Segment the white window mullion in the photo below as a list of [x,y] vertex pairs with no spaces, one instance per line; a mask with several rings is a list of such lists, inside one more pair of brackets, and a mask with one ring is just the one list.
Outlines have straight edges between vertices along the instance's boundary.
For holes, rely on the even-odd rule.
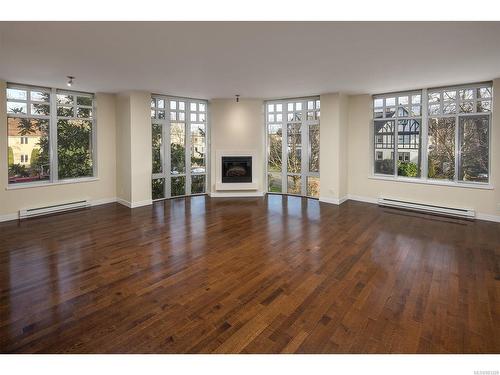
[[49,149],[51,174],[51,182],[55,182],[58,181],[58,166],[57,143],[57,89],[51,89],[50,102],[51,103],[50,108],[49,134]]
[[422,115],[421,120],[421,124],[420,128],[421,132],[421,151],[421,164],[422,162],[421,171],[421,178],[427,181],[428,173],[428,96],[427,89],[422,89],[421,107]]
[[185,134],[185,195],[191,195],[191,113],[192,113],[191,109],[191,105],[192,101],[186,100],[186,111]]

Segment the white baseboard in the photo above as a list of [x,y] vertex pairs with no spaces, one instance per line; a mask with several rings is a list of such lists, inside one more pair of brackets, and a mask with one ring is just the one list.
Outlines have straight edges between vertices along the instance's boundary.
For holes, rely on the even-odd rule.
[[319,201],[322,202],[339,205],[343,203],[348,200],[348,196],[345,196],[341,198],[322,197],[319,198]]
[[211,198],[221,198],[226,197],[224,198],[241,197],[263,197],[264,193],[259,191],[257,192],[242,191],[240,192],[212,192],[208,194]]
[[[112,203],[117,202],[117,198],[113,197],[111,198],[105,198],[93,200],[89,200],[90,206],[96,206],[104,204]],[[12,213],[10,214],[0,215],[0,222],[15,220],[19,220],[19,213]]]
[[134,202],[130,202],[120,198],[117,198],[117,203],[121,204],[129,208],[135,208],[150,205],[152,205],[152,199],[140,201]]
[[0,215],[0,222],[15,220],[19,219],[19,213],[12,213],[14,214],[10,214]]
[[106,198],[94,200],[91,200],[90,203],[91,206],[96,206],[104,204],[114,203],[117,202],[117,198],[115,197],[111,198]]
[[[498,215],[494,215],[481,213],[477,212],[475,218],[478,220],[488,221],[495,222],[500,222],[500,216]],[[348,199],[351,200],[363,202],[367,203],[378,204],[378,200],[377,198],[352,195],[348,195]]]
[[378,204],[378,199],[376,198],[370,197],[366,197],[354,195],[350,195],[349,193],[348,198],[350,200],[351,200],[363,202],[367,203]]

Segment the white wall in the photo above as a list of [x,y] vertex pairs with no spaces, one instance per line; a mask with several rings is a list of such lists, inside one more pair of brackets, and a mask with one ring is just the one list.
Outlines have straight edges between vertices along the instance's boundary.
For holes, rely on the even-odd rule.
[[117,94],[117,126],[116,130],[117,148],[116,158],[117,162],[117,171],[116,175],[117,187],[117,197],[119,202],[130,207],[136,207],[151,204],[151,182],[152,160],[150,105],[151,95],[147,92],[139,91],[132,91]]
[[237,193],[233,192],[216,192],[215,186],[216,166],[216,150],[255,150],[257,155],[257,159],[251,167],[256,169],[258,180],[258,188],[257,192],[238,193],[242,195],[261,194],[266,191],[265,186],[265,142],[264,109],[263,100],[259,99],[240,99],[240,103],[236,103],[235,99],[216,99],[209,102],[210,130],[210,156],[211,160],[210,175],[211,173],[209,192],[214,195],[233,195]]
[[67,184],[60,184],[47,186],[12,189],[8,188],[7,135],[7,119],[5,102],[6,86],[5,80],[0,82],[0,131],[0,219],[16,219],[20,209],[82,199],[88,199],[95,203],[114,201],[116,196],[115,129],[115,95],[97,93],[96,98],[97,138],[97,152],[98,174],[96,179],[92,181]]
[[[500,181],[500,79],[495,79],[493,85],[494,96],[493,101],[493,111],[491,129],[491,175],[490,182],[494,189],[490,190],[450,186],[442,186],[370,179],[372,158],[371,152],[371,112],[372,104],[370,95],[358,95],[349,97],[348,156],[348,194],[352,196],[374,200],[380,196],[405,199],[419,202],[475,209],[480,214],[479,218],[500,219],[500,191],[499,187]],[[496,214],[497,218],[489,217]]]
[[320,96],[321,104],[320,137],[320,200],[332,203],[338,203],[348,195],[347,184],[348,167],[347,160],[347,156],[348,144],[347,140],[348,134],[348,97],[344,94],[324,94]]

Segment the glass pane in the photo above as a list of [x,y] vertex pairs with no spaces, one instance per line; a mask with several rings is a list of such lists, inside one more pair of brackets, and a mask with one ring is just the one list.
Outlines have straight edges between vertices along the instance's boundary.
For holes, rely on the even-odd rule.
[[205,192],[205,175],[194,175],[192,176],[191,177],[191,193],[194,194],[201,194]]
[[7,99],[22,100],[27,100],[27,90],[17,89],[8,88],[6,91]]
[[185,119],[185,113],[183,112],[179,112],[178,115],[178,120],[180,121],[184,121]]
[[438,104],[432,104],[430,105],[429,106],[429,114],[433,115],[440,114],[440,105]]
[[[77,107],[77,117],[82,118],[91,118],[92,116],[92,109],[90,108]],[[160,111],[158,112],[163,112],[161,111]]]
[[319,109],[320,109],[320,100],[316,100],[316,108]]
[[163,110],[159,110],[157,111],[158,113],[158,119],[165,119],[165,111]]
[[464,90],[459,90],[459,96],[461,100],[468,100],[473,99],[473,89],[462,89]]
[[174,111],[177,107],[177,102],[175,101],[170,101],[170,109],[174,109]]
[[274,114],[269,114],[268,117],[268,122],[274,122],[274,118],[275,120]]
[[491,101],[481,101],[477,102],[477,112],[490,112],[491,110]]
[[396,112],[396,108],[394,107],[387,108],[386,106],[385,113],[385,117],[386,117],[390,118],[395,117]]
[[293,110],[293,103],[288,103],[287,107],[289,112],[292,112]]
[[290,194],[301,194],[301,176],[289,176],[291,175],[287,176],[287,193]]
[[191,124],[191,173],[205,173],[206,165],[206,154],[205,143],[206,133],[204,124]]
[[420,177],[421,164],[420,159],[420,121],[416,120],[398,120],[398,157],[397,161],[398,169],[398,175],[408,177]]
[[77,98],[77,105],[86,106],[92,106],[93,99],[91,97],[79,96]]
[[288,142],[287,152],[288,154],[288,172],[295,173],[301,173],[301,153],[302,149],[301,130],[301,124],[288,124],[287,132]]
[[19,102],[7,102],[7,113],[20,114],[27,114],[27,103]]
[[194,102],[190,103],[190,110],[192,111],[196,111],[197,109],[197,103],[192,103]]
[[314,177],[310,176],[308,177],[307,178],[307,196],[317,198],[319,198],[320,186],[320,181],[319,177]]
[[489,116],[479,115],[481,116],[475,116],[459,117],[459,124],[460,162],[458,180],[477,182],[488,182],[489,172]]
[[31,114],[34,115],[49,115],[50,111],[50,105],[48,104],[44,104],[34,103],[32,104],[31,105]]
[[480,98],[491,98],[491,88],[479,88],[477,91],[477,97]]
[[152,127],[152,173],[162,173],[163,171],[162,154],[161,150],[162,150],[162,124],[153,124]]
[[297,103],[296,104],[296,111],[301,111],[302,109],[302,104],[303,103],[299,102]]
[[156,116],[156,111],[155,110],[151,110],[151,118],[153,118],[153,120]]
[[154,108],[156,105],[156,101],[153,97],[151,100],[151,108]]
[[57,94],[56,100],[58,105],[59,104],[72,105],[74,100],[72,95]]
[[36,181],[47,180],[50,178],[49,140],[49,120],[8,117],[7,121],[8,135],[8,184],[15,183],[32,182]]
[[386,98],[385,102],[386,106],[395,106],[396,102],[396,101],[394,97],[390,98]]
[[443,100],[446,101],[452,101],[456,100],[456,91],[445,91],[443,94]]
[[276,121],[278,122],[282,122],[283,119],[283,115],[281,114],[277,114],[276,117]]
[[394,175],[394,132],[395,120],[390,121],[375,121],[374,126],[374,142],[375,158],[374,173],[379,174]]
[[421,116],[421,107],[419,106],[412,106],[412,110],[411,115],[414,116]]
[[383,99],[374,99],[374,105],[375,109],[377,107],[383,107]]
[[420,104],[421,102],[421,95],[419,94],[415,95],[413,95],[412,98],[412,104]]
[[92,121],[88,120],[79,120],[59,119],[57,122],[57,139],[58,169],[59,179],[85,177],[89,177],[93,175],[92,142]]
[[166,179],[162,178],[160,179],[156,179],[152,180],[152,198],[153,200],[166,198],[165,197],[165,180]]
[[206,118],[206,115],[203,113],[201,113],[198,115],[199,119],[200,122],[204,122]]
[[282,112],[282,104],[276,104],[276,112]]
[[428,99],[429,103],[438,103],[440,102],[441,94],[440,92],[435,92],[437,93],[429,93],[428,95]]
[[205,110],[205,104],[201,103],[199,105],[199,110],[200,112],[204,112]]
[[182,123],[172,123],[170,128],[171,146],[171,174],[173,175],[181,173],[185,173],[185,125]]
[[314,101],[308,101],[307,104],[307,109],[310,110],[314,109]]
[[31,91],[30,93],[30,97],[31,101],[35,101],[48,102],[50,101],[50,93],[41,91]]
[[74,108],[72,107],[64,107],[58,106],[57,109],[57,115],[63,117],[74,117]]
[[320,125],[310,125],[309,128],[309,141],[310,145],[309,166],[309,172],[319,172],[319,168],[320,146]]
[[177,113],[175,112],[170,112],[170,120],[175,121],[177,118]]
[[268,158],[268,172],[280,172],[282,169],[282,125],[269,125],[268,128],[269,153]]
[[473,112],[473,102],[463,102],[459,104],[460,110],[460,112],[463,113],[469,113]]
[[451,102],[451,103],[444,104],[443,109],[443,114],[452,114],[456,113],[456,104],[455,102]]
[[379,109],[375,109],[374,114],[374,118],[382,118],[383,116],[383,109],[381,108]]
[[268,176],[268,191],[270,192],[281,193],[282,191],[282,182],[281,173],[269,173]]
[[409,101],[408,96],[403,96],[398,98],[398,104],[401,105],[408,105]]
[[185,109],[185,102],[181,101],[179,101],[178,104],[179,110],[184,111]]
[[446,179],[453,180],[455,172],[455,117],[449,118],[429,118],[428,135],[428,177],[434,179]]
[[268,104],[268,112],[274,112],[274,104]]
[[172,177],[171,180],[171,195],[172,197],[185,195],[185,176],[178,176],[176,177]]
[[191,113],[190,116],[190,121],[192,122],[196,122],[197,120],[197,114],[195,113]]

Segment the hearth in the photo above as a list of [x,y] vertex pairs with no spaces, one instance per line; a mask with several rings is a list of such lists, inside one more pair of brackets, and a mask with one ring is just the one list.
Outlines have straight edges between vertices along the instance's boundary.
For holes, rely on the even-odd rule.
[[222,156],[222,183],[245,183],[252,182],[252,156]]

